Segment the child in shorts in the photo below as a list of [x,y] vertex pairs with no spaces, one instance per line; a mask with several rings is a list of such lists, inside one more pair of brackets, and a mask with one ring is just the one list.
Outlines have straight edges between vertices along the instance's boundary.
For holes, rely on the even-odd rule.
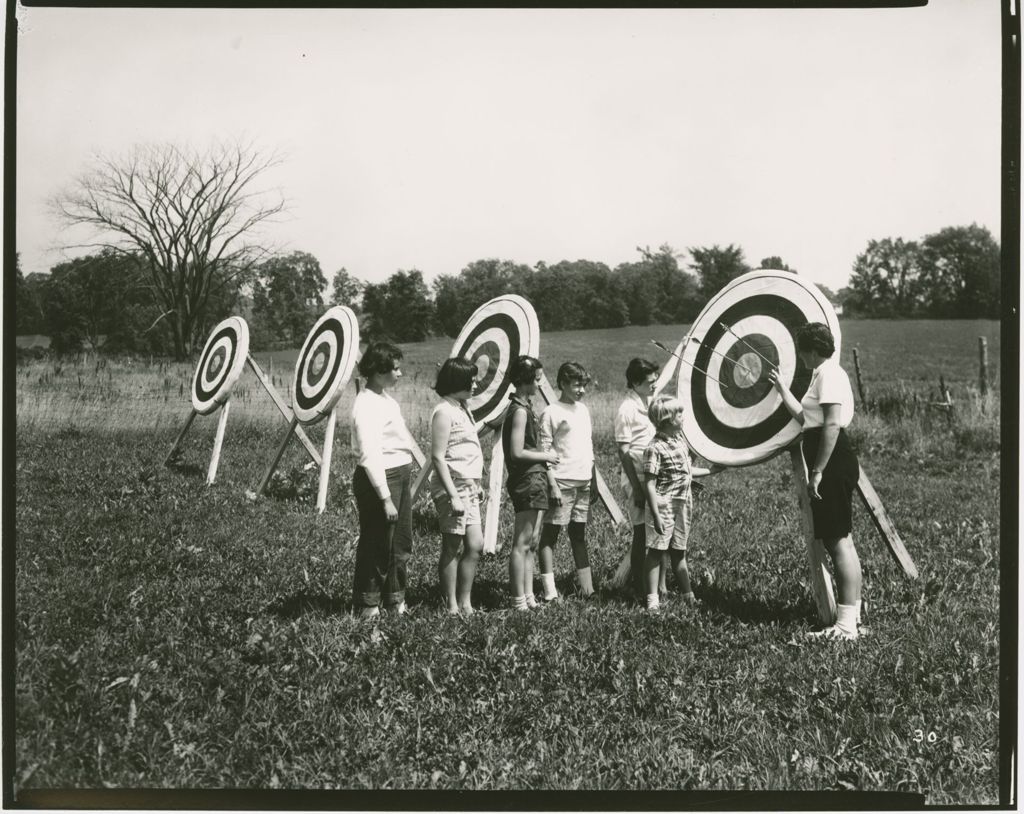
[[524,355],[517,358],[510,364],[507,375],[514,389],[502,426],[502,441],[504,457],[508,473],[507,488],[515,514],[513,541],[509,563],[510,588],[513,598],[513,610],[525,610],[538,606],[533,589],[534,557],[541,520],[549,505],[546,465],[559,463],[556,452],[539,450],[537,424],[530,400],[537,391],[543,365],[536,358]]
[[669,550],[671,564],[685,602],[696,602],[690,583],[686,557],[692,509],[691,479],[721,472],[725,468],[717,465],[707,469],[692,466],[688,447],[682,434],[683,404],[675,398],[658,397],[648,407],[649,418],[656,429],[656,434],[644,453],[643,466],[647,504],[645,517],[647,604],[647,611],[657,612],[660,606],[658,589],[664,551]]
[[558,600],[553,573],[554,557],[553,550],[563,526],[568,526],[568,534],[581,595],[587,597],[594,595],[594,590],[585,534],[589,511],[590,490],[594,466],[591,416],[582,401],[591,377],[580,363],[569,361],[560,366],[556,381],[560,391],[560,398],[548,405],[540,419],[540,448],[545,451],[551,450],[557,453],[559,462],[548,467],[551,509],[546,516],[540,540],[539,557],[545,601]]
[[471,591],[483,542],[480,515],[481,480],[483,472],[483,456],[475,423],[466,403],[475,390],[477,369],[473,362],[460,358],[448,358],[438,371],[435,390],[442,400],[431,413],[431,457],[434,469],[430,476],[430,487],[442,534],[442,542],[438,570],[441,589],[449,614],[472,614]]

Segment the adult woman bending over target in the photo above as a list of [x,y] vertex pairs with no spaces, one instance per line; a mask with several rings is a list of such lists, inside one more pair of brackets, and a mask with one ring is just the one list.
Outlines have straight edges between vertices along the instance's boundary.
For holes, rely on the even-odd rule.
[[431,456],[434,467],[430,477],[431,494],[437,511],[442,535],[442,543],[439,564],[439,580],[449,614],[472,614],[471,591],[483,542],[480,513],[481,481],[483,470],[483,456],[475,423],[466,403],[475,391],[477,368],[473,362],[460,358],[448,358],[438,371],[435,390],[442,400],[431,413]]
[[833,357],[835,345],[831,330],[824,323],[809,323],[797,328],[795,335],[798,357],[813,372],[808,388],[800,403],[779,379],[777,369],[769,372],[769,379],[782,398],[785,406],[794,418],[803,425],[802,450],[809,472],[808,483],[815,537],[821,540],[833,562],[838,597],[836,624],[809,636],[833,639],[856,639],[858,634],[862,576],[858,555],[852,539],[852,495],[859,477],[859,465],[845,431],[853,416],[853,395],[848,376]]
[[399,405],[386,391],[395,386],[402,375],[400,365],[403,355],[400,349],[385,341],[369,344],[358,364],[359,373],[367,379],[366,387],[357,395],[352,408],[353,429],[352,444],[358,463],[352,479],[352,489],[358,508],[360,531],[357,546],[354,581],[354,604],[363,617],[378,616],[381,602],[390,613],[403,614],[406,609],[407,562],[411,554],[412,525],[411,473],[415,444],[402,417]]

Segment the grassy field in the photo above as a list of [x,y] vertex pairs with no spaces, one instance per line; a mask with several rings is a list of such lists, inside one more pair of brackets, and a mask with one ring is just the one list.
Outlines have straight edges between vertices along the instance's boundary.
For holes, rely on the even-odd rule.
[[[799,635],[816,623],[786,460],[720,474],[698,498],[690,555],[701,607],[691,611],[670,597],[662,616],[653,618],[606,584],[627,543],[601,508],[594,513],[588,536],[601,596],[514,616],[507,610],[507,555],[482,559],[474,601],[487,612],[465,620],[441,615],[436,573],[439,536],[430,505],[418,508],[407,618],[360,624],[349,613],[357,522],[347,483],[353,466],[341,420],[326,514],[314,513],[315,480],[297,443],[288,451],[272,496],[250,503],[243,494],[257,483],[285,426],[248,372],[239,384],[216,486],[203,486],[216,421],[197,419],[174,469],[160,465],[188,409],[189,366],[95,361],[30,363],[17,371],[15,778],[17,788],[664,789],[856,789],[922,793],[929,804],[984,804],[998,801],[999,409],[997,396],[977,394],[977,335],[988,335],[993,375],[998,367],[997,323],[844,323],[845,357],[856,343],[871,387],[927,393],[940,371],[955,394],[955,414],[925,411],[900,421],[859,414],[850,432],[863,463],[922,574],[907,582],[858,506],[854,530],[864,569],[869,633],[856,643],[806,644]],[[675,344],[680,328],[545,335],[544,359],[580,358],[599,378],[593,396],[599,468],[617,483],[609,428],[624,363],[652,338]],[[434,362],[451,344],[441,341],[407,347],[407,378],[397,393],[423,443]],[[571,558],[563,539],[555,559],[560,591],[573,594]],[[284,356],[273,364],[280,391],[286,392],[290,366]],[[506,507],[498,542],[507,550],[510,521]]]

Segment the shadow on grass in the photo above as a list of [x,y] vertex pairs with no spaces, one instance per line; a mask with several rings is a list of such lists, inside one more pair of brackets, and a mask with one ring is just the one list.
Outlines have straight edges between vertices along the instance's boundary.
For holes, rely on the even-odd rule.
[[746,623],[764,623],[771,622],[786,623],[815,621],[813,609],[803,602],[796,604],[780,600],[752,598],[740,589],[724,589],[717,585],[701,585],[694,588],[695,595],[706,610],[719,612]]
[[185,459],[179,455],[175,455],[165,463],[166,468],[176,473],[191,477],[202,475],[203,471],[202,467],[194,463],[185,461]]
[[267,612],[286,618],[294,619],[311,612],[329,614],[351,614],[353,607],[351,599],[316,591],[310,591],[303,589],[288,596],[276,600],[266,607]]

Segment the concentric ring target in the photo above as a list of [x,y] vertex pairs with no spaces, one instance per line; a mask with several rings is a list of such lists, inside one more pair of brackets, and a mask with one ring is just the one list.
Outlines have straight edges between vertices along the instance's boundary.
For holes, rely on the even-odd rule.
[[792,443],[800,434],[800,425],[792,418],[768,379],[768,372],[777,366],[781,377],[798,400],[806,393],[811,373],[798,359],[794,336],[796,329],[809,322],[827,323],[835,338],[836,354],[840,352],[841,338],[838,320],[831,304],[816,286],[792,273],[759,269],[733,280],[706,305],[691,328],[690,340],[683,351],[677,393],[686,408],[683,426],[684,436],[693,450],[710,462],[736,467],[766,460]]
[[335,306],[328,310],[315,324],[304,341],[297,360],[292,387],[292,405],[296,416],[302,424],[314,423],[328,415],[339,399],[342,388],[350,378],[354,368],[359,341],[358,323],[354,313],[346,306]]
[[476,422],[492,421],[505,409],[513,388],[506,375],[510,362],[520,355],[539,356],[539,325],[534,307],[525,299],[517,295],[503,295],[489,301],[476,310],[464,326],[454,344],[451,356],[464,358],[474,362],[478,368],[477,391],[467,404]]
[[249,345],[249,333],[247,323],[241,317],[229,317],[215,326],[204,347],[193,378],[191,395],[193,407],[197,413],[204,415],[211,413],[227,400],[233,386],[240,376],[247,358]]

